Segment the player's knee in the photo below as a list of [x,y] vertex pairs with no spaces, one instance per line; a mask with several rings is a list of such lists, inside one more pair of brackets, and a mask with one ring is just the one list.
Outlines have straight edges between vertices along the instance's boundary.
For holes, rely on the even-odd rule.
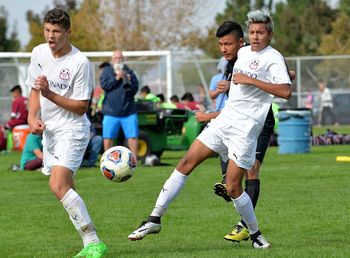
[[62,199],[64,195],[67,191],[67,187],[60,183],[54,180],[50,180],[49,183],[50,190],[51,190],[58,199]]
[[243,192],[241,184],[238,182],[230,182],[232,183],[227,183],[226,186],[226,190],[229,196],[233,198],[238,198],[242,193]]
[[193,170],[196,165],[194,161],[189,158],[188,155],[185,155],[179,162],[176,168],[177,170],[182,172],[182,173],[186,175],[190,174],[192,170]]

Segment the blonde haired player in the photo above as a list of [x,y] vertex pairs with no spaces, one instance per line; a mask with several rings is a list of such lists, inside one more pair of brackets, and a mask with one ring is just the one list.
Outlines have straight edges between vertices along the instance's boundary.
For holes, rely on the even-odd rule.
[[46,42],[35,47],[32,52],[29,73],[26,83],[31,89],[29,96],[29,109],[28,122],[32,133],[38,134],[43,133],[43,165],[42,173],[50,176],[49,181],[50,189],[65,208],[73,224],[82,238],[84,245],[83,250],[74,257],[92,257],[96,258],[104,256],[107,252],[107,246],[99,240],[93,223],[83,200],[74,189],[74,176],[80,166],[84,153],[89,141],[90,123],[85,113],[88,107],[89,100],[93,87],[94,75],[92,66],[87,58],[76,48],[69,43],[69,36],[71,32],[69,15],[62,9],[56,8],[47,12],[44,19],[44,35]]
[[226,187],[237,211],[247,224],[253,248],[270,248],[270,244],[260,233],[256,217],[250,197],[242,188],[242,182],[244,175],[254,164],[257,139],[262,129],[274,95],[287,99],[291,96],[290,80],[283,56],[269,45],[273,34],[273,27],[271,18],[268,12],[258,10],[248,13],[248,31],[250,46],[242,47],[238,52],[238,58],[234,66],[234,74],[232,78],[228,100],[218,116],[209,123],[207,127],[197,138],[164,185],[159,195],[154,208],[146,222],[128,236],[130,240],[140,240],[148,234],[160,233],[161,227],[161,217],[175,197],[179,194],[189,175],[196,166],[215,152],[219,153],[224,161],[229,160],[226,177]]

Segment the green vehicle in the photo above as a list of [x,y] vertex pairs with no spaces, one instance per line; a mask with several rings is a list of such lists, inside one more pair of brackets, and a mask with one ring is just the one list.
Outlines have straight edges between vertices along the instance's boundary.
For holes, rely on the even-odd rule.
[[192,111],[180,109],[157,109],[155,103],[144,101],[138,101],[137,105],[139,125],[139,130],[140,130],[138,143],[139,145],[138,158],[143,159],[150,154],[155,154],[160,158],[164,150],[187,150],[191,144],[203,128],[203,124],[196,121],[194,113]]
[[[165,150],[187,150],[191,144],[204,127],[204,124],[197,122],[194,114],[192,111],[180,109],[161,109],[157,108],[157,104],[153,102],[142,100],[136,100],[139,126],[138,149],[138,158],[143,161],[147,155],[154,154],[160,158],[162,154]],[[99,113],[92,118],[92,122],[96,129],[98,134],[102,136],[102,114]],[[121,129],[116,144],[117,145],[127,145]]]

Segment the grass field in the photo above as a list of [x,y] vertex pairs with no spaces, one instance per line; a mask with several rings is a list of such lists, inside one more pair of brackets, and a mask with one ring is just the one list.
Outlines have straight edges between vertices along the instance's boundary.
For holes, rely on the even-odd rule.
[[[350,185],[350,162],[338,163],[334,160],[337,155],[350,155],[350,145],[313,147],[309,154],[278,155],[276,147],[270,148],[261,171],[261,193],[256,212],[260,227],[265,236],[273,244],[270,250],[254,250],[248,241],[240,244],[225,241],[223,237],[239,219],[231,203],[227,203],[213,194],[212,188],[214,183],[220,180],[219,163],[217,158],[210,158],[194,171],[180,195],[171,205],[162,220],[163,228],[160,234],[147,236],[143,241],[130,242],[127,237],[151,211],[162,185],[173,169],[183,152],[165,152],[162,161],[169,165],[154,167],[138,167],[133,178],[124,183],[112,183],[102,177],[98,169],[81,169],[76,178],[77,191],[82,196],[97,227],[100,237],[109,247],[109,257],[236,257],[350,257]],[[11,163],[18,161],[20,153],[0,154],[0,227],[0,257],[72,257],[81,249],[82,245],[80,238],[70,221],[66,212],[49,190],[47,182],[48,178],[37,172],[11,172],[7,170]]]

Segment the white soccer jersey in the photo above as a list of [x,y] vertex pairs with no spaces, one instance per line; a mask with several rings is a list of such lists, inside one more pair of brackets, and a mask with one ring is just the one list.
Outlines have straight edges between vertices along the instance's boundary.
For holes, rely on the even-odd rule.
[[[45,75],[48,81],[50,90],[51,90],[60,95],[71,99],[80,100],[86,100],[90,99],[91,94],[94,82],[94,74],[92,66],[88,59],[76,48],[73,45],[71,52],[60,58],[54,58],[47,43],[39,45],[33,49],[29,69],[28,77],[25,83],[30,87],[34,87],[34,80],[40,75]],[[69,111],[59,106],[40,95],[41,119],[44,123],[49,131],[63,130],[73,127],[90,126],[90,123],[86,115],[80,116]]]
[[[258,52],[251,51],[251,46],[247,46],[241,48],[238,52],[238,58],[234,66],[233,73],[242,73],[256,79],[270,83],[279,84],[291,84],[290,78],[285,63],[283,56],[276,50],[269,46]],[[252,119],[257,123],[263,125],[265,120],[274,96],[254,86],[238,84],[234,84],[231,82],[229,97],[222,112],[221,112],[223,116],[229,119],[236,116],[239,113]]]

